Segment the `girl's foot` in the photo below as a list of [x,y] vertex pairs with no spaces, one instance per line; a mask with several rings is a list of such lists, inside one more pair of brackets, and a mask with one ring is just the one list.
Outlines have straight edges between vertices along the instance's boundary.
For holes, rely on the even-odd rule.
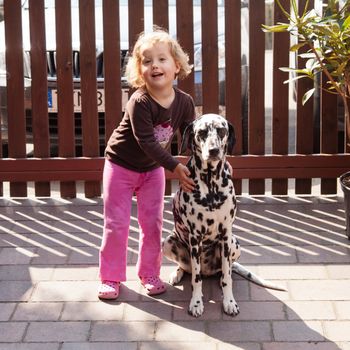
[[98,296],[100,299],[104,299],[111,300],[116,299],[119,295],[120,282],[113,281],[109,281],[105,280],[106,281],[102,281],[98,288]]
[[154,276],[152,277],[140,277],[141,281],[141,283],[146,290],[148,295],[157,295],[165,292],[166,291],[166,287],[164,283],[159,277]]

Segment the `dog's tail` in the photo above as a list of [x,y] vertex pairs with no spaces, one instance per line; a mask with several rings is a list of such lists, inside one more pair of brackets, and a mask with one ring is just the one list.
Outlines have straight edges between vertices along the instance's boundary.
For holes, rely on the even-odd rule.
[[253,273],[237,262],[234,262],[232,267],[232,271],[253,283],[265,288],[282,291],[287,291],[287,289],[281,286],[275,284],[271,282],[267,281]]

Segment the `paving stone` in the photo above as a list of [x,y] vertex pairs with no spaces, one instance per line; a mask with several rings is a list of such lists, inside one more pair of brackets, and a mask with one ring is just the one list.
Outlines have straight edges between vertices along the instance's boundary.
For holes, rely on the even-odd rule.
[[303,341],[305,342],[310,341],[324,341],[323,331],[321,322],[317,321],[276,321],[272,323],[273,329],[273,333],[275,341],[285,341],[289,342],[296,341],[294,342]]
[[300,264],[296,265],[292,265],[260,265],[257,273],[263,278],[270,280],[283,280],[306,279],[325,279],[328,277],[327,268],[323,265],[306,265]]
[[216,339],[222,342],[232,342],[236,341],[245,342],[256,342],[271,341],[271,328],[269,322],[261,321],[250,322],[244,321],[239,322],[233,321],[216,321],[208,323],[208,333],[211,337]]
[[10,318],[17,304],[15,303],[1,303],[0,306],[0,321],[8,321]]
[[331,342],[324,342],[310,341],[308,342],[280,342],[268,343],[264,343],[263,346],[262,350],[340,350],[340,348],[335,344]]
[[61,349],[59,350],[115,350],[137,350],[138,346],[137,342],[98,342],[92,343],[94,342],[84,343],[76,343],[78,342],[70,343],[64,342]]
[[29,248],[19,247],[12,247],[6,248],[6,247],[1,249],[0,254],[0,264],[3,265],[14,265],[29,264],[31,260],[34,256],[38,256],[36,254],[36,248],[32,248],[28,247]]
[[297,257],[295,249],[283,246],[275,246],[271,247],[267,246],[251,246],[247,247],[243,246],[242,249],[242,253],[240,259],[240,263],[245,264],[276,264],[297,263]]
[[129,303],[125,304],[124,320],[127,321],[142,321],[142,320],[146,321],[166,319],[171,319],[173,307],[167,303],[160,300],[161,301],[149,302],[143,302]]
[[44,281],[38,283],[32,296],[31,301],[38,302],[71,301],[97,301],[97,288],[98,284],[97,281]]
[[65,303],[63,312],[60,320],[67,321],[71,320],[76,321],[81,321],[110,320],[122,320],[124,312],[125,305],[123,303],[111,302],[95,301],[97,302],[69,302]]
[[350,320],[350,301],[337,301],[333,303],[336,311],[337,318],[340,320]]
[[155,334],[155,340],[158,341],[170,341],[168,342],[177,341],[184,342],[188,341],[199,342],[204,341],[208,338],[205,333],[205,325],[204,321],[195,320],[195,322],[183,321],[175,322],[171,322],[163,321],[157,322]]
[[[243,302],[243,301],[239,303],[240,313],[233,319],[236,321],[243,321],[252,320],[250,321],[259,320],[284,320],[285,316],[283,308],[283,302],[271,302],[267,301],[257,302]],[[232,320],[232,317],[224,314],[223,319],[226,320]]]
[[330,280],[331,279],[350,279],[350,265],[348,264],[336,264],[334,265],[330,264],[325,268],[327,268]]
[[59,281],[76,281],[80,280],[89,281],[96,281],[98,277],[98,269],[97,265],[92,266],[90,265],[84,265],[80,266],[74,265],[67,265],[65,266],[58,266],[53,270],[52,280]]
[[61,343],[44,343],[46,344],[40,343],[7,343],[5,344],[0,344],[0,350],[59,350],[60,344]]
[[308,320],[321,320],[325,319],[328,320],[337,319],[331,302],[327,301],[288,301],[285,302],[288,320],[301,320],[299,319]]
[[26,303],[19,303],[14,314],[12,318],[13,321],[54,321],[59,319],[63,307],[63,303],[57,302],[59,303],[33,303],[30,302]]
[[106,341],[106,340],[115,342],[136,341],[150,341],[154,339],[155,326],[155,322],[150,321],[136,322],[117,322],[112,321],[108,322],[99,322],[93,323],[91,332],[90,341]]
[[33,258],[32,257],[31,264],[36,265],[63,265],[67,263],[69,254],[71,253],[71,248],[69,247],[65,247],[62,245],[56,247],[38,248],[37,247],[36,254]]
[[350,342],[350,321],[348,320],[346,321],[325,321],[324,323],[325,333],[327,337],[328,338],[333,341],[343,342]]
[[289,289],[292,299],[297,300],[350,300],[350,280],[317,280],[313,281],[305,280],[299,281],[291,281],[288,283]]
[[27,325],[27,323],[23,322],[8,322],[6,323],[0,322],[0,343],[6,342],[10,343],[11,342],[20,342],[22,339],[24,335]]
[[75,341],[80,342],[88,340],[90,327],[90,322],[30,322],[25,338],[25,342],[52,342]]
[[216,343],[208,342],[190,342],[192,341],[184,342],[179,342],[175,341],[177,342],[142,342],[140,345],[140,350],[180,350],[178,349],[185,350],[191,350],[196,349],[207,350],[211,350],[216,349],[217,344]]
[[350,249],[346,247],[337,245],[332,246],[328,246],[318,247],[311,245],[307,246],[304,246],[304,248],[314,253],[313,254],[309,254],[302,252],[297,252],[298,257],[298,261],[302,263],[322,263],[320,264],[329,263],[350,263]]
[[241,343],[237,342],[233,344],[220,342],[217,345],[217,349],[220,350],[261,350],[260,344],[258,343]]
[[0,281],[0,302],[28,301],[33,289],[33,284],[29,281]]

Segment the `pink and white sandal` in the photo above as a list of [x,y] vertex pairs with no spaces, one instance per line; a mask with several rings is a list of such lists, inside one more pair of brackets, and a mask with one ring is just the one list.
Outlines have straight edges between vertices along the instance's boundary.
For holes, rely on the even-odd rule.
[[115,299],[119,296],[120,282],[113,281],[109,281],[105,280],[106,281],[102,281],[98,288],[98,296],[100,299],[104,299],[111,300]]
[[152,277],[140,277],[141,281],[141,283],[146,290],[148,295],[157,295],[165,292],[166,291],[166,287],[164,283],[159,277],[154,276]]

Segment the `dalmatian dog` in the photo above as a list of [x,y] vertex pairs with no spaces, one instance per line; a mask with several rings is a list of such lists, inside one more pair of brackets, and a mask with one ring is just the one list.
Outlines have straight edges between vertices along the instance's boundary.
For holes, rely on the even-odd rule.
[[240,312],[233,295],[232,284],[232,271],[255,283],[264,287],[280,290],[285,289],[266,281],[250,272],[236,261],[241,255],[240,246],[232,231],[237,206],[234,187],[229,166],[225,159],[226,153],[231,153],[235,143],[234,127],[221,116],[216,114],[205,114],[198,118],[186,128],[183,137],[181,152],[190,147],[191,155],[187,165],[191,173],[191,177],[195,183],[195,189],[191,192],[186,192],[180,187],[173,199],[174,230],[163,242],[163,253],[168,259],[177,263],[178,267],[170,276],[170,284],[177,284],[186,272],[191,274],[192,296],[189,306],[189,313],[196,317],[202,315],[204,308],[202,297],[202,277],[221,274],[220,284],[223,292],[223,309],[225,313],[234,316]]

